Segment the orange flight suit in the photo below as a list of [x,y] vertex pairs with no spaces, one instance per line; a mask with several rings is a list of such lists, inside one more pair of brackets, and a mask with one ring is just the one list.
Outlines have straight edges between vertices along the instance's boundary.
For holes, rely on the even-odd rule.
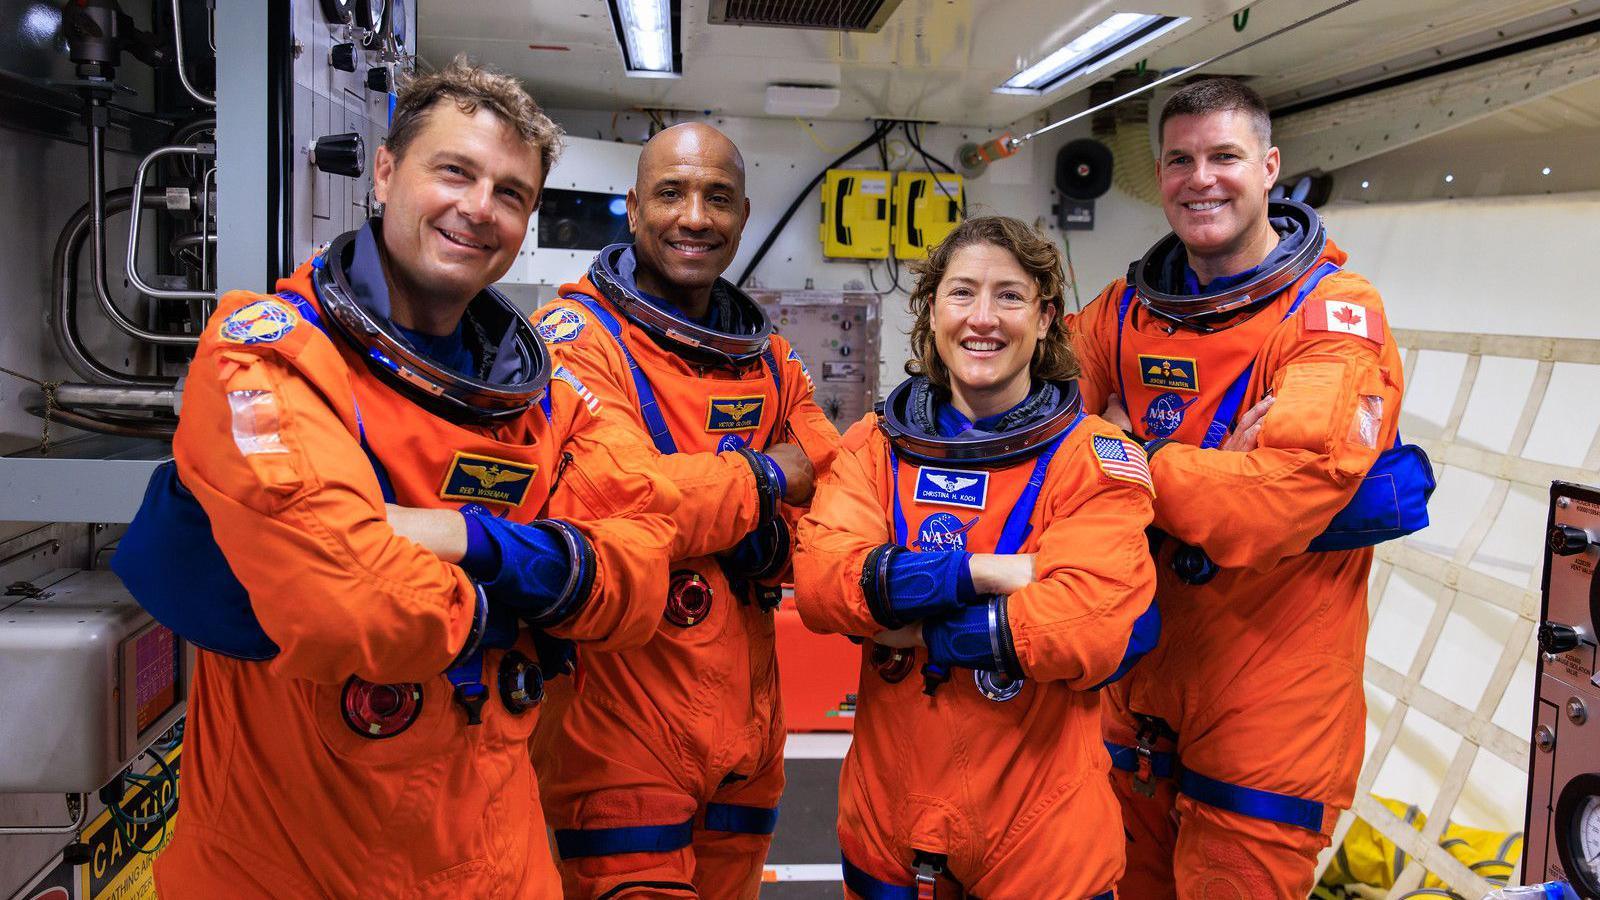
[[[1155,580],[1144,532],[1151,519],[1150,484],[1110,474],[1094,451],[1096,440],[1143,457],[1112,425],[1093,416],[1082,417],[1049,459],[1019,552],[1035,554],[1036,582],[1010,595],[1006,605],[1024,680],[1020,694],[999,703],[980,694],[973,671],[958,667],[930,698],[917,674],[928,653],[917,648],[909,661],[880,667],[888,650],[865,641],[854,739],[841,769],[838,832],[847,869],[907,892],[917,851],[946,855],[949,873],[974,897],[1083,899],[1108,894],[1123,870],[1123,846],[1116,800],[1105,777],[1109,762],[1101,741],[1099,686],[1119,668],[1137,618],[1149,608]],[[870,415],[847,431],[838,457],[801,522],[795,565],[795,596],[802,619],[814,631],[869,637],[882,630],[863,593],[863,567],[877,547],[897,542],[896,495],[909,547],[992,552],[1038,461],[1036,456],[990,471],[983,509],[955,509],[918,498],[919,465],[903,459],[892,465],[889,441]]]
[[[760,510],[755,475],[734,445],[758,450],[777,442],[797,442],[821,473],[836,451],[838,433],[813,401],[810,377],[783,337],[772,335],[769,358],[780,362],[778,385],[765,362],[739,371],[697,367],[660,345],[616,309],[587,278],[561,287],[562,297],[534,314],[557,362],[576,373],[609,410],[627,410],[639,427],[636,443],[675,482],[682,494],[671,558],[675,578],[697,575],[710,588],[710,611],[685,626],[662,617],[649,644],[623,653],[583,653],[576,687],[556,684],[533,748],[567,897],[686,896],[755,898],[783,787],[784,729],[774,649],[775,628],[772,613],[736,595],[714,555],[735,545],[758,524]],[[609,311],[651,388],[679,452],[659,456],[649,443],[637,388],[619,343],[574,295],[582,294]],[[641,837],[651,849],[616,853],[616,836],[632,847]],[[666,580],[650,587],[655,599],[667,592]]]
[[[1213,333],[1169,327],[1132,299],[1118,345],[1119,311],[1127,286],[1119,279],[1069,323],[1081,363],[1085,408],[1102,409],[1109,394],[1119,393],[1140,438],[1167,436],[1174,441],[1153,451],[1150,463],[1157,491],[1154,525],[1168,536],[1157,549],[1158,598],[1165,639],[1131,674],[1107,690],[1106,741],[1121,748],[1132,748],[1142,724],[1158,749],[1146,778],[1129,773],[1138,761],[1127,749],[1115,754],[1113,775],[1131,840],[1122,896],[1150,900],[1165,898],[1304,898],[1311,890],[1316,855],[1327,843],[1339,810],[1349,807],[1363,756],[1364,700],[1362,675],[1371,548],[1306,553],[1308,545],[1349,501],[1381,450],[1395,442],[1404,372],[1376,290],[1361,276],[1331,267],[1347,258],[1330,240],[1313,268],[1254,314]],[[1235,452],[1199,447],[1227,389],[1255,361],[1239,410],[1248,410],[1269,392],[1275,397],[1253,451]],[[1299,824],[1242,814],[1176,788],[1174,775],[1296,812]],[[1171,564],[1182,543],[1201,548],[1220,569],[1208,583],[1195,585],[1178,578]],[[1284,318],[1304,289],[1317,279],[1294,314]]]
[[[190,368],[174,451],[181,478],[209,515],[219,545],[280,654],[263,663],[198,652],[181,776],[183,810],[176,837],[155,864],[162,897],[560,897],[526,745],[539,712],[511,713],[494,688],[506,650],[487,650],[481,675],[490,697],[472,726],[442,673],[463,648],[476,611],[476,589],[463,572],[390,529],[376,473],[357,440],[361,431],[392,482],[398,504],[458,509],[464,500],[443,497],[475,460],[526,476],[500,484],[499,499],[469,498],[519,522],[557,515],[577,526],[593,544],[599,568],[588,601],[550,634],[612,648],[643,642],[659,615],[658,585],[664,580],[677,490],[644,460],[612,452],[618,427],[597,416],[570,383],[551,379],[549,418],[539,408],[494,427],[463,427],[431,415],[380,381],[345,341],[324,333],[282,298],[236,291],[222,297]],[[340,696],[351,675],[379,684],[420,683],[420,714],[407,728],[377,740],[344,721]],[[252,303],[288,328],[270,341],[235,342],[221,330],[233,314]],[[277,287],[315,302],[308,262]],[[243,416],[231,404],[244,392],[269,392],[273,401]],[[536,659],[530,634],[523,629],[515,650]]]

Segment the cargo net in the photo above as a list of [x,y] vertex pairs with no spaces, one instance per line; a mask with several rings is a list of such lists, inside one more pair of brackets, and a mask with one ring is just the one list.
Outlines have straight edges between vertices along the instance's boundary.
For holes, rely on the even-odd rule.
[[1534,659],[1549,482],[1555,480],[1593,483],[1600,479],[1600,438],[1592,386],[1600,383],[1600,341],[1396,330],[1407,382],[1401,435],[1428,451],[1439,479],[1427,530],[1378,547],[1368,587],[1371,619],[1365,670],[1368,717],[1366,756],[1352,810],[1343,814],[1320,866],[1316,897],[1457,897],[1478,900],[1501,883],[1518,883],[1534,686]]

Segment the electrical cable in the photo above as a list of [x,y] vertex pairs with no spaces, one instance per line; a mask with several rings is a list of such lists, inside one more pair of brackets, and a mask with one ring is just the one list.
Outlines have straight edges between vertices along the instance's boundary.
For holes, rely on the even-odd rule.
[[1068,232],[1062,230],[1062,238],[1065,252],[1066,272],[1071,285],[1074,298],[1076,311],[1082,312],[1081,297],[1079,293],[1078,282],[1072,258],[1070,247],[1070,238]]
[[[941,160],[934,157],[923,148],[918,137],[914,133],[910,123],[902,123],[903,129],[913,149],[922,157],[927,168],[930,173],[934,172],[933,166],[936,164],[952,175],[958,174],[950,166]],[[964,189],[960,193],[960,212],[963,219],[967,218],[967,201]],[[943,183],[935,179],[935,185],[940,187],[943,194]],[[916,130],[920,131],[920,123],[916,125]]]
[[828,170],[841,165],[879,141],[882,136],[893,128],[893,123],[879,121],[874,123],[873,133],[824,167],[797,195],[769,232],[735,283],[741,289],[799,208],[822,181]]
[[[80,429],[109,435],[145,438],[170,438],[175,434],[176,420],[165,420],[127,416],[118,416],[106,413],[92,414],[55,407],[48,410],[48,419]],[[46,419],[46,407],[34,405],[27,408],[28,413]]]

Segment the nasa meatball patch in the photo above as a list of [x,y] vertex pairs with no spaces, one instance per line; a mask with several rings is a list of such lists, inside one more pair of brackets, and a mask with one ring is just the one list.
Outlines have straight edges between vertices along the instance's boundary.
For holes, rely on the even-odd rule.
[[918,536],[914,539],[912,548],[920,552],[966,551],[968,534],[979,520],[980,516],[973,516],[970,521],[963,522],[954,514],[942,512],[932,514],[923,520],[918,529]]
[[1302,315],[1303,333],[1318,331],[1345,334],[1368,341],[1381,347],[1384,341],[1384,322],[1380,314],[1360,304],[1342,300],[1319,300],[1308,303]]
[[537,333],[548,345],[573,341],[580,335],[586,324],[584,318],[574,310],[564,307],[559,307],[546,314],[537,325]]
[[960,507],[981,510],[986,506],[989,472],[983,471],[919,467],[915,495],[916,502]]
[[220,336],[226,341],[242,344],[255,344],[276,342],[290,333],[298,321],[298,315],[282,302],[275,299],[265,299],[250,303],[230,314],[220,326]]

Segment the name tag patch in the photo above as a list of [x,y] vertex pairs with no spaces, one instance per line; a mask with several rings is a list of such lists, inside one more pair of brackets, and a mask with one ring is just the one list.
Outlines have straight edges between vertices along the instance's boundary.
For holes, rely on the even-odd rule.
[[457,452],[448,469],[440,495],[442,499],[517,506],[523,503],[538,467],[486,456]]
[[760,395],[730,397],[713,397],[708,400],[708,412],[706,428],[707,432],[723,432],[755,429],[761,425],[766,397]]
[[919,467],[915,495],[916,502],[953,506],[981,510],[986,507],[989,472],[925,467]]
[[1196,359],[1142,354],[1138,357],[1141,382],[1147,386],[1160,389],[1199,393]]

